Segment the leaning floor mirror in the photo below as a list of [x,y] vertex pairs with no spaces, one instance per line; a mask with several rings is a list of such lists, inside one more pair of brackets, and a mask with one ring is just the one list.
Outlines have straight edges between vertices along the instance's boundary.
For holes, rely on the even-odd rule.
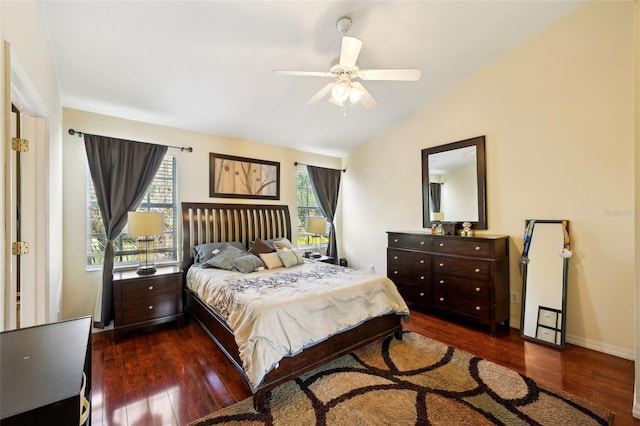
[[540,220],[530,219],[525,222],[524,248],[521,260],[523,281],[523,292],[520,331],[522,338],[562,349],[565,349],[567,279],[569,260],[572,254],[570,243],[568,220]]

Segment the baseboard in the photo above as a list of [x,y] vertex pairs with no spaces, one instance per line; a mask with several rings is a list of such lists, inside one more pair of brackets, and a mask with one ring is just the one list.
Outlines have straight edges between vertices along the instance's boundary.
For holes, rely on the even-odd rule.
[[572,344],[621,358],[635,361],[635,351],[611,345],[604,344],[573,335],[567,334],[566,338],[566,342]]

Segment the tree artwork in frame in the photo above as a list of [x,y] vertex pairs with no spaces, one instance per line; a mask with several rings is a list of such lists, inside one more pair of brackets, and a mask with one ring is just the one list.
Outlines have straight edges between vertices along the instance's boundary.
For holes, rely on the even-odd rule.
[[214,153],[210,153],[210,197],[237,198],[263,199],[280,200],[280,162],[259,160]]

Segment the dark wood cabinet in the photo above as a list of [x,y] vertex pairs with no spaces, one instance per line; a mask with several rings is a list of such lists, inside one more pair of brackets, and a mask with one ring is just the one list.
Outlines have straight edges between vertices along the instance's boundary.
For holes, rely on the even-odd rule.
[[73,426],[90,424],[91,378],[91,339],[92,321],[90,316],[76,319],[24,328],[0,333],[0,356],[1,360],[0,383],[0,425],[5,426],[21,425],[40,426]]
[[387,265],[387,275],[394,282],[405,299],[409,304],[438,312],[447,313],[489,326],[491,335],[495,336],[497,324],[504,322],[508,325],[509,317],[509,271],[508,236],[476,236],[472,237],[440,236],[423,233],[399,232],[388,232]]
[[178,326],[182,326],[184,321],[182,297],[182,283],[183,275],[181,270],[177,267],[160,267],[154,275],[139,275],[134,271],[115,272],[113,278],[115,319],[115,325],[114,329],[116,342],[120,341],[124,333],[134,330],[172,321],[177,321]]

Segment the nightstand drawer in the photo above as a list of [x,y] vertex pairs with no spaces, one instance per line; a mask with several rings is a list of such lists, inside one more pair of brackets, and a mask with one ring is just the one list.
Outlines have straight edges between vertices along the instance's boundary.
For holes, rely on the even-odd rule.
[[177,294],[165,294],[152,297],[148,297],[136,300],[132,300],[123,307],[122,312],[122,320],[123,324],[131,324],[172,315],[179,313]]
[[177,292],[179,285],[179,276],[171,275],[156,278],[154,279],[143,279],[129,282],[123,285],[123,297],[127,299],[129,303],[134,303],[135,300],[145,297],[152,297],[161,294],[172,294]]

